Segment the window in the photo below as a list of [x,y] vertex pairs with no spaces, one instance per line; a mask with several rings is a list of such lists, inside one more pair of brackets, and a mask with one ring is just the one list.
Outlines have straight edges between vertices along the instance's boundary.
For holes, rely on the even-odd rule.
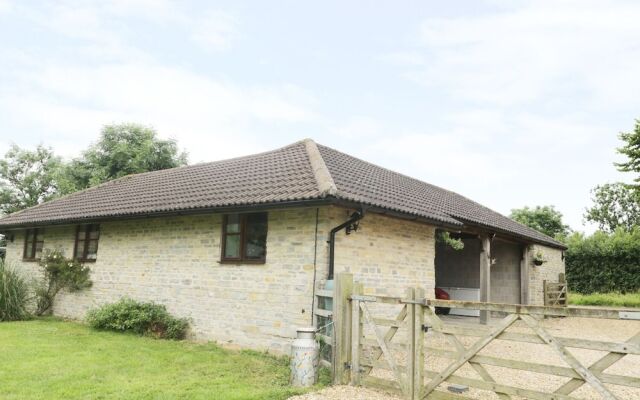
[[43,234],[43,230],[38,228],[34,229],[26,229],[23,257],[24,260],[30,260],[34,261],[40,259],[42,254],[43,247],[44,241]]
[[87,225],[81,225],[77,227],[74,254],[74,259],[85,262],[95,261],[97,258],[98,244],[100,232],[98,224],[89,224]]
[[254,213],[250,214],[235,214],[225,215],[223,222],[222,253],[222,261],[265,262],[266,252],[267,222],[267,213]]

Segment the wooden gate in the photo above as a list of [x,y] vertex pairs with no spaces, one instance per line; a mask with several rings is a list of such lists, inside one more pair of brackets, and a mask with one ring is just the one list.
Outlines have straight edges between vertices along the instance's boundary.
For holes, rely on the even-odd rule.
[[558,282],[550,282],[546,280],[543,281],[543,292],[544,304],[548,306],[568,306],[568,286],[565,277],[565,273],[560,273],[559,276]]
[[[531,399],[577,399],[572,394],[586,384],[602,399],[627,399],[627,395],[616,395],[614,387],[640,388],[640,376],[610,373],[605,371],[627,355],[640,355],[640,326],[636,326],[636,334],[624,342],[601,341],[582,338],[558,337],[544,325],[544,317],[559,317],[601,319],[640,319],[640,312],[630,312],[613,309],[594,309],[536,306],[437,300],[427,300],[422,289],[408,289],[404,297],[366,296],[357,288],[351,296],[351,354],[346,363],[350,368],[350,384],[377,387],[399,393],[407,399],[449,399],[474,398],[476,391],[492,392],[500,399],[522,398]],[[491,353],[490,348],[497,343],[506,343],[506,348],[522,349],[528,346],[542,346],[561,360],[563,365],[537,361],[533,350],[521,360],[507,352]],[[459,308],[486,311],[494,315],[489,325],[459,323],[464,317],[444,317],[433,312],[437,308]],[[554,386],[520,387],[511,375],[517,373],[549,375],[559,382]],[[580,361],[569,348],[599,351],[597,359],[591,362]],[[464,396],[447,392],[447,386],[453,384],[471,388]],[[394,306],[393,314],[382,309],[381,304]],[[501,380],[492,375],[491,369],[501,371]],[[435,358],[441,360],[437,365],[430,361]],[[639,322],[627,321],[633,325]],[[518,346],[508,345],[515,342]]]

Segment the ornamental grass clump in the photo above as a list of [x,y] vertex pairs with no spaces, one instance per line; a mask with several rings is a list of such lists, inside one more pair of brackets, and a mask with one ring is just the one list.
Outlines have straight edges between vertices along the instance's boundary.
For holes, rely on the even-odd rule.
[[29,286],[25,279],[17,270],[13,268],[4,261],[0,259],[0,321],[14,321],[28,319],[29,313],[27,309],[27,305],[29,300]]
[[95,329],[128,332],[158,338],[179,340],[184,338],[188,328],[188,324],[187,320],[174,317],[168,313],[164,305],[148,302],[139,302],[129,298],[124,298],[115,303],[107,304],[99,308],[89,311],[87,315],[87,321],[89,325]]

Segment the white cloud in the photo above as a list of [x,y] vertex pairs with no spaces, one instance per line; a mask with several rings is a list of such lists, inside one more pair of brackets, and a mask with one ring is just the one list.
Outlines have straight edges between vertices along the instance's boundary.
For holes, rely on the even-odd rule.
[[230,49],[232,38],[237,35],[237,20],[229,14],[218,11],[210,11],[195,21],[191,37],[192,40],[207,50],[219,51]]
[[[11,136],[18,144],[31,146],[42,140],[67,157],[73,156],[95,139],[103,124],[130,121],[153,125],[163,137],[172,137],[189,150],[191,162],[207,161],[240,155],[272,147],[275,142],[268,137],[270,130],[306,123],[317,118],[313,110],[314,98],[299,87],[283,82],[266,85],[256,84],[243,84],[197,72],[156,59],[144,48],[138,47],[129,39],[136,24],[148,23],[170,28],[188,41],[191,37],[210,50],[228,48],[232,37],[236,34],[236,19],[228,14],[216,11],[203,12],[195,17],[178,7],[181,3],[141,0],[131,1],[116,0],[100,3],[65,1],[38,8],[21,8],[20,12],[27,21],[46,32],[65,37],[63,50],[45,58],[38,47],[19,49],[7,48],[0,59],[5,64],[0,71],[0,78],[6,84],[0,85],[0,117],[4,126],[32,133],[26,138]],[[8,136],[1,135],[0,149],[8,145]]]
[[429,87],[446,88],[452,97],[484,104],[489,103],[504,106],[527,104],[547,98],[579,95],[590,103],[613,108],[622,103],[635,100],[633,93],[640,92],[640,74],[636,73],[640,60],[640,27],[636,21],[640,11],[640,2],[592,2],[580,1],[558,2],[534,1],[506,11],[457,17],[427,19],[419,29],[419,38],[426,52],[419,54],[420,49],[400,52],[389,55],[396,62],[403,61],[413,79]]
[[384,134],[383,128],[380,122],[373,118],[365,116],[355,116],[350,118],[342,124],[332,127],[331,131],[337,135],[338,137],[350,139],[360,139],[377,137]]
[[11,0],[0,0],[0,14],[3,13],[8,12],[12,9],[12,5],[10,1]]
[[382,60],[396,65],[412,67],[423,66],[427,63],[424,55],[418,51],[412,50],[404,50],[402,51],[397,51],[382,55],[380,58]]
[[[31,96],[20,96],[20,85],[16,91],[2,94],[0,103],[6,112],[22,120],[29,119],[35,128],[45,130],[50,134],[62,135],[67,143],[79,143],[79,148],[86,144],[86,137],[94,137],[102,125],[113,122],[132,121],[151,123],[164,135],[179,139],[180,144],[192,150],[192,161],[205,161],[245,153],[251,150],[252,145],[241,145],[255,124],[293,124],[314,120],[315,114],[304,106],[308,98],[300,89],[286,85],[276,85],[268,87],[246,87],[216,80],[184,70],[155,65],[115,64],[95,68],[60,65],[48,67],[23,76],[24,85],[37,85]],[[260,142],[255,142],[252,147],[260,150]],[[72,152],[78,150],[74,146],[67,149]],[[229,146],[235,142],[239,146]]]
[[94,3],[72,0],[68,0],[51,4],[41,8],[24,7],[21,11],[34,22],[56,33],[75,39],[84,40],[94,45],[91,49],[96,54],[103,50],[107,53],[101,57],[106,58],[120,48],[122,56],[130,56],[135,50],[128,45],[128,38],[135,35],[137,24],[145,22],[172,29],[176,34],[183,34],[206,50],[225,50],[230,48],[232,40],[237,34],[238,21],[232,14],[213,9],[203,10],[196,17],[180,7],[180,3],[163,0],[116,0]]
[[428,127],[421,132],[408,133],[376,144],[372,153],[386,151],[389,159],[401,159],[403,171],[456,190],[507,214],[510,208],[538,204],[556,204],[565,214],[568,222],[577,229],[581,227],[583,209],[590,203],[589,190],[598,183],[623,179],[613,166],[617,131],[631,127],[639,106],[640,76],[636,71],[640,61],[640,25],[634,22],[640,14],[640,3],[620,1],[603,2],[589,1],[528,1],[511,4],[506,8],[450,17],[426,18],[416,31],[417,40],[383,56],[384,61],[399,68],[400,75],[422,85],[431,97],[440,100],[446,113],[439,116],[437,129]]

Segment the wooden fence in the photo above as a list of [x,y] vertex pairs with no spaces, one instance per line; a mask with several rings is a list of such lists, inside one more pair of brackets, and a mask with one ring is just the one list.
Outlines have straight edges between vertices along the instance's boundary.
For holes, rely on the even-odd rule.
[[543,290],[544,304],[548,306],[568,306],[568,286],[565,277],[565,273],[559,274],[559,278],[558,282],[550,282],[546,280],[543,281]]
[[[456,384],[476,390],[494,393],[500,399],[522,398],[531,399],[577,399],[572,394],[584,385],[589,385],[602,399],[618,399],[610,386],[640,388],[640,377],[610,373],[605,371],[627,355],[640,355],[640,325],[634,336],[625,341],[617,342],[555,336],[544,324],[544,317],[574,317],[598,319],[640,319],[640,312],[631,312],[614,309],[597,309],[519,305],[437,300],[426,299],[423,289],[408,288],[404,297],[374,296],[363,295],[362,285],[349,283],[350,276],[341,276],[334,295],[334,382],[383,388],[400,394],[408,399],[454,399],[469,398],[446,391],[447,385]],[[503,343],[516,342],[518,348],[529,345],[543,346],[561,360],[563,364],[539,362],[531,353],[523,360],[517,360],[507,352],[492,353],[482,352],[498,342]],[[495,379],[489,371],[498,367],[506,374],[520,372],[550,375],[561,382],[556,387],[520,387],[508,379]],[[435,315],[435,307],[479,310],[503,316],[492,320],[488,325],[460,323],[459,319]],[[595,350],[600,352],[597,361],[587,363],[576,358],[568,348]],[[342,305],[335,301],[340,297],[347,300]],[[463,371],[474,370],[473,377]],[[382,306],[391,307],[384,311]]]

